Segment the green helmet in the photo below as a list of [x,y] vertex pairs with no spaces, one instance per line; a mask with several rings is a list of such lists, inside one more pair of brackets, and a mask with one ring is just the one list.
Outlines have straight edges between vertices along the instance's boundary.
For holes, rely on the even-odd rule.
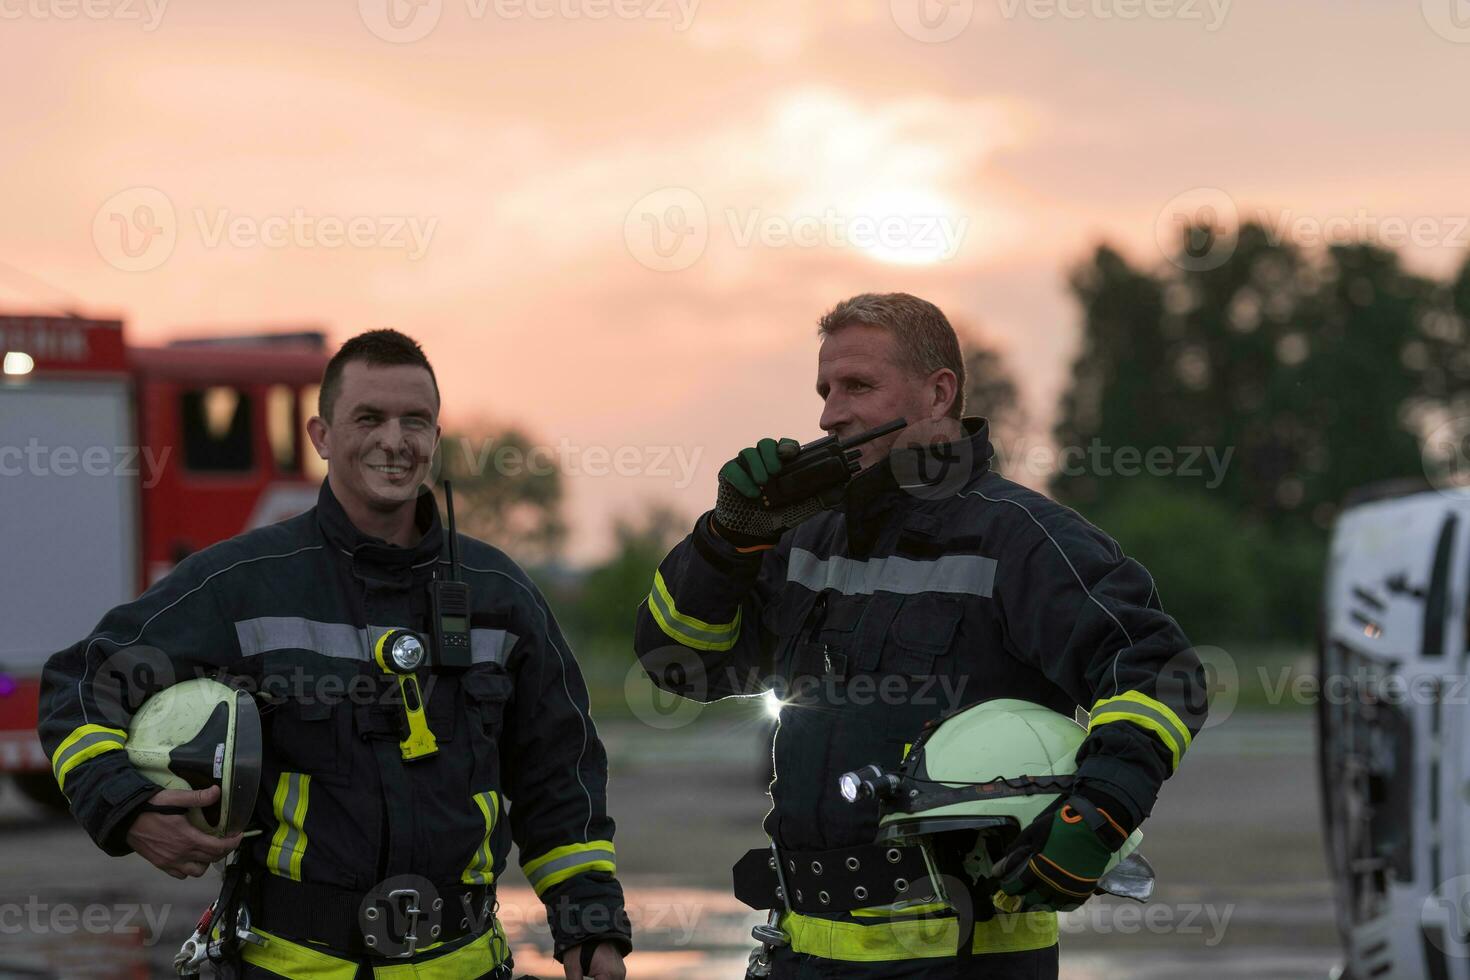
[[215,805],[191,808],[186,816],[196,828],[222,838],[242,831],[250,820],[258,792],[263,754],[260,716],[251,695],[211,679],[192,679],[164,689],[147,700],[132,719],[126,748],[131,763],[147,778],[165,789],[201,790],[218,784],[222,795]]
[[[930,846],[937,835],[963,837],[968,866],[988,875],[991,859],[1004,852],[1017,834],[1051,805],[1071,793],[1076,767],[1075,756],[1087,733],[1076,721],[1039,704],[1013,699],[997,699],[962,710],[923,732],[907,753],[897,773],[870,766],[841,777],[841,793],[850,801],[875,796],[880,800],[879,842]],[[1136,851],[1143,835],[1136,829],[1109,862],[1099,883],[1102,890],[1129,897],[1146,898],[1152,891],[1152,869]]]

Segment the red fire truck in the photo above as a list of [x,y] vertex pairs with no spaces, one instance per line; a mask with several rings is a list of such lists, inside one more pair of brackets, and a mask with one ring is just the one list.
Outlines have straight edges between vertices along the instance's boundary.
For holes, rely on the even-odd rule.
[[0,772],[10,772],[27,796],[55,805],[61,800],[35,732],[40,672],[48,656],[91,633],[106,610],[137,595],[192,551],[221,539],[292,516],[313,506],[326,467],[305,437],[305,422],[315,411],[317,388],[328,357],[322,332],[310,331],[176,341],[163,348],[127,347],[122,322],[71,317],[0,315],[0,625]]

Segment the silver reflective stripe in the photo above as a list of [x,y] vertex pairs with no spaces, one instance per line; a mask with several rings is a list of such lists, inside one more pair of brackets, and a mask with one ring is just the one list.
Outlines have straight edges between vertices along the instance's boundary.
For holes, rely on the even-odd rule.
[[924,561],[894,556],[862,560],[834,556],[823,560],[805,549],[792,548],[789,559],[787,579],[815,591],[833,589],[845,595],[869,595],[879,591],[910,595],[931,592],[956,593],[987,597],[992,595],[997,563],[995,559],[974,555],[952,555]]
[[[251,656],[279,650],[305,650],[331,657],[372,662],[370,630],[343,623],[328,623],[297,617],[261,617],[234,623],[242,655]],[[371,636],[381,635],[385,628],[376,627]]]
[[515,634],[502,629],[474,628],[471,632],[471,646],[472,662],[476,664],[494,663],[502,666],[506,664],[509,652],[514,646],[518,638]]
[[1187,731],[1182,730],[1174,719],[1152,707],[1131,699],[1119,697],[1103,701],[1095,705],[1090,715],[1089,729],[1114,719],[1106,718],[1108,714],[1136,715],[1152,719],[1173,736],[1175,744],[1171,747],[1176,754],[1182,754],[1191,740]]
[[538,888],[540,883],[551,875],[566,869],[597,861],[616,862],[615,852],[609,850],[598,849],[576,852],[545,863],[526,876],[533,888]]
[[655,587],[649,596],[649,601],[656,606],[657,620],[661,626],[666,625],[679,635],[670,635],[673,639],[691,641],[692,645],[702,645],[706,648],[719,644],[729,645],[737,632],[738,619],[727,627],[717,631],[709,631],[692,625],[672,607],[662,594],[660,589]]
[[63,781],[67,768],[66,764],[68,760],[92,746],[105,742],[112,743],[119,749],[125,748],[125,739],[114,732],[102,731],[89,734],[76,741],[53,761],[53,773],[59,784]]
[[[393,627],[373,626],[362,628],[350,624],[321,622],[298,617],[261,617],[234,623],[242,655],[251,656],[281,650],[304,650],[330,657],[371,662],[373,645],[380,636]],[[471,630],[471,655],[474,663],[496,663],[504,665],[517,636],[504,630],[476,628]]]
[[492,838],[498,814],[498,795],[493,791],[474,794],[474,800],[484,816],[486,826],[484,839],[475,853],[469,866],[462,876],[462,884],[489,884],[493,882],[492,867],[493,863]]
[[277,818],[279,822],[268,853],[268,869],[285,877],[300,880],[299,862],[305,848],[304,822],[306,806],[306,795],[309,778],[303,774],[286,772],[280,776],[285,792],[277,795],[278,809]]

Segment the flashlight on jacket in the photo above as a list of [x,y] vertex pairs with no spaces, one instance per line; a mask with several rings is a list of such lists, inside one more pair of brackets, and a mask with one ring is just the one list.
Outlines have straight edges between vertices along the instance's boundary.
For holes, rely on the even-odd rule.
[[839,779],[839,790],[844,800],[852,804],[869,798],[888,799],[897,794],[900,783],[900,777],[894,774],[885,772],[876,765],[868,765],[858,770],[844,774]]
[[385,631],[374,645],[374,658],[379,667],[387,674],[397,679],[409,733],[400,743],[402,758],[410,761],[434,755],[438,750],[437,742],[426,721],[422,695],[416,672],[427,660],[427,649],[422,639],[415,632],[399,629]]

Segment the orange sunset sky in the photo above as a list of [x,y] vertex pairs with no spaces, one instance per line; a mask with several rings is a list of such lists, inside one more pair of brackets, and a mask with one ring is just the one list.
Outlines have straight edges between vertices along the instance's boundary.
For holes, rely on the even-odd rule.
[[0,306],[13,312],[73,309],[126,318],[133,343],[160,343],[180,334],[321,324],[335,343],[367,327],[395,326],[420,339],[437,367],[449,426],[479,417],[522,424],[550,445],[670,448],[639,456],[660,472],[569,479],[570,558],[584,562],[605,552],[612,517],[664,498],[692,516],[711,504],[720,463],[762,435],[816,436],[815,319],[838,299],[863,290],[908,290],[937,302],[959,326],[1003,351],[1039,433],[1048,427],[1078,338],[1078,313],[1065,292],[1065,271],[1105,237],[1144,263],[1163,263],[1158,236],[1200,200],[1249,216],[1287,214],[1310,229],[1338,217],[1372,229],[1419,222],[1405,256],[1418,268],[1444,273],[1466,254],[1470,13],[1459,0],[582,0],[258,0],[0,0],[0,183]]

